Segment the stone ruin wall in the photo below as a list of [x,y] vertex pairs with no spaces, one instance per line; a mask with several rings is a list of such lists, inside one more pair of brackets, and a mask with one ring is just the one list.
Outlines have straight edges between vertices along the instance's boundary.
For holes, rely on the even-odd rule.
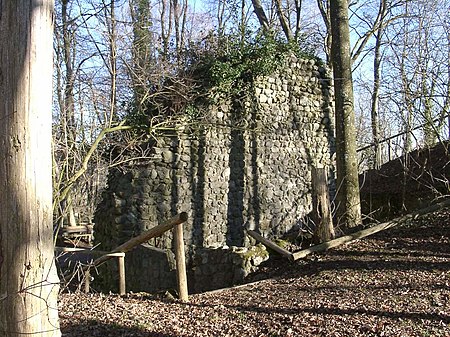
[[[180,212],[186,211],[190,218],[184,225],[184,236],[188,256],[189,280],[191,290],[198,291],[225,286],[240,282],[267,254],[252,254],[257,250],[237,247],[248,247],[253,244],[245,234],[246,227],[258,230],[264,236],[270,238],[281,236],[299,224],[311,210],[311,166],[330,167],[333,144],[332,105],[330,84],[325,69],[314,60],[300,60],[291,55],[282,71],[271,76],[261,77],[245,92],[244,99],[238,100],[221,96],[216,98],[217,103],[209,106],[201,127],[193,131],[180,128],[177,133],[159,140],[149,163],[144,166],[125,167],[110,172],[107,189],[96,213],[96,240],[101,243],[99,249],[108,250]],[[153,291],[157,289],[174,287],[175,282],[173,269],[172,236],[169,232],[126,255],[127,288],[136,291]],[[103,277],[111,287],[116,285],[115,272],[110,270]]]

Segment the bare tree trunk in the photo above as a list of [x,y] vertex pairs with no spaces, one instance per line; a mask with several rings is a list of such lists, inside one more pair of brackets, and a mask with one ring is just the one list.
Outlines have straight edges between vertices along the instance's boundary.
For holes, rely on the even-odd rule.
[[276,7],[279,20],[284,33],[287,40],[289,41],[293,40],[294,37],[288,21],[288,20],[284,14],[282,7],[281,0],[275,0]]
[[420,61],[419,66],[419,76],[421,79],[421,91],[420,95],[421,107],[423,110],[422,116],[424,120],[424,126],[423,130],[424,142],[426,146],[431,146],[435,143],[439,133],[435,128],[433,120],[433,99],[435,92],[435,85],[436,81],[434,76],[428,74],[432,72],[429,66],[432,58],[427,42],[431,40],[432,38],[429,25],[423,17],[418,18],[419,24],[418,28],[420,32],[418,38],[419,39],[417,48],[418,50],[418,57]]
[[432,98],[434,95],[434,86],[436,80],[432,79],[431,88],[428,88],[425,79],[422,79],[422,85],[423,105],[424,110],[423,111],[423,116],[425,121],[423,130],[424,138],[424,142],[426,146],[430,147],[434,145],[436,141],[439,136],[439,132],[434,124],[433,117],[433,102]]
[[218,25],[217,27],[218,37],[221,38],[224,36],[225,30],[226,21],[225,16],[226,0],[219,0],[217,4],[217,19]]
[[[448,138],[450,141],[450,81],[447,81],[446,89],[446,93],[444,103],[441,114],[444,117],[447,115]],[[450,28],[447,32],[446,36],[447,40],[447,50],[448,60],[450,60]],[[450,78],[450,61],[447,65],[447,78]],[[443,123],[445,123],[444,119],[443,117]]]
[[242,49],[245,43],[246,28],[245,11],[245,0],[241,0],[241,5],[240,22],[239,26],[240,36],[240,45]]
[[68,144],[67,147],[71,146],[75,138],[75,127],[74,112],[75,108],[74,91],[74,81],[73,56],[72,52],[73,46],[73,35],[69,28],[69,23],[70,19],[68,15],[68,8],[69,0],[61,0],[62,12],[62,19],[63,47],[65,71],[64,105],[60,108],[63,110],[63,121]]
[[254,11],[257,17],[260,24],[264,31],[268,32],[269,30],[269,21],[263,8],[260,0],[252,0]]
[[407,20],[410,14],[409,9],[408,2],[405,2],[405,9],[404,26],[405,31],[403,35],[403,48],[401,56],[400,65],[401,80],[402,80],[403,101],[405,105],[405,109],[403,119],[405,133],[404,137],[403,152],[405,159],[404,165],[408,165],[408,154],[411,150],[412,145],[411,128],[412,130],[413,99],[410,87],[405,64],[407,59],[409,44],[408,24]]
[[172,17],[174,13],[173,10],[173,3],[169,0],[169,7],[167,10],[167,0],[161,0],[160,17],[160,22],[161,36],[163,47],[162,56],[165,61],[169,58],[169,54],[170,40],[172,32]]
[[[183,49],[185,46],[186,37],[187,25],[187,18],[189,6],[188,7],[188,2],[189,1],[185,0],[182,7],[182,16],[181,29],[179,47],[180,45],[179,54],[183,51]],[[180,57],[181,58],[182,57],[181,54]]]
[[334,230],[332,217],[330,209],[330,203],[328,190],[327,173],[325,168],[316,168],[314,167],[312,171],[313,199],[313,212],[312,210],[313,217],[316,227],[314,233],[314,242],[318,244],[324,242],[334,239],[335,234]]
[[172,8],[174,21],[175,37],[175,47],[177,54],[178,59],[181,46],[180,44],[181,40],[181,36],[180,23],[181,12],[178,0],[171,0],[171,4]]
[[302,4],[302,0],[295,0],[296,15],[295,34],[295,38],[297,41],[301,32],[301,16]]
[[0,335],[10,337],[29,335],[50,336],[60,336],[57,303],[58,286],[59,282],[54,264],[52,215],[51,140],[52,64],[53,0],[29,1],[25,0],[0,1],[0,40],[2,44],[0,51],[0,88],[2,102],[0,108],[0,189]]
[[327,64],[332,67],[331,57],[332,35],[331,31],[332,29],[331,25],[330,12],[330,0],[317,0],[317,4],[323,20],[326,27],[326,34],[324,46],[326,57]]
[[[380,26],[375,37],[374,71],[374,79],[372,96],[371,109],[371,117],[372,135],[374,147],[373,167],[377,169],[381,166],[381,151],[380,142],[379,119],[379,95],[380,87],[381,65],[381,48],[383,32],[383,25]],[[386,11],[386,4],[385,0],[381,0],[380,3],[379,15],[382,21]]]
[[[300,21],[300,17],[301,1],[296,0],[295,4],[297,12],[296,30],[295,37],[290,24],[290,6],[289,1],[284,9],[281,0],[272,0],[272,6],[273,6],[279,21],[284,34],[287,40],[290,41],[294,40],[294,38],[298,37]],[[253,9],[264,32],[268,32],[274,27],[270,27],[269,20],[263,7],[261,0],[252,0]],[[244,5],[245,1],[242,2]]]
[[184,46],[186,26],[186,18],[188,6],[187,0],[183,0],[180,5],[178,0],[171,0],[173,13],[175,34],[175,44],[177,60],[180,63],[182,58],[182,53]]
[[[62,112],[60,121],[61,121],[64,136],[65,162],[64,169],[62,173],[65,177],[66,180],[71,176],[74,170],[74,155],[70,152],[75,150],[74,146],[76,136],[75,109],[74,86],[75,77],[73,63],[74,58],[72,53],[74,46],[74,39],[73,32],[70,31],[70,20],[68,10],[69,0],[61,0],[62,12],[62,26],[63,48],[65,71],[64,104],[60,108]],[[62,210],[61,217],[67,219],[67,224],[74,227],[76,223],[72,201],[70,195],[68,195],[68,200],[64,203],[64,207],[59,208]]]
[[[111,81],[110,88],[110,105],[109,118],[106,127],[111,127],[112,123],[115,119],[117,104],[117,47],[116,43],[117,39],[117,27],[115,13],[115,0],[111,0],[110,5],[110,15],[107,19],[107,24],[109,32],[109,69]],[[105,15],[107,18],[107,13]]]
[[330,2],[330,11],[332,34],[332,46],[331,50],[334,78],[335,92],[336,126],[336,150],[337,184],[338,188],[337,195],[338,207],[337,205],[338,224],[344,224],[348,227],[355,227],[361,223],[361,213],[358,174],[358,164],[356,150],[356,136],[354,120],[353,90],[350,49],[350,42],[348,18],[348,0],[336,0]]
[[154,63],[153,56],[151,48],[155,43],[148,28],[151,24],[150,0],[130,0],[130,8],[133,31],[133,40],[131,53],[132,55],[132,65],[130,68],[130,77],[132,82],[134,95],[134,104],[136,109],[140,114],[146,107],[146,100],[148,97],[148,88],[149,78],[151,75],[151,68]]
[[[448,116],[447,118],[448,136],[447,134],[449,141],[450,139],[450,81],[447,81],[446,90],[446,95],[441,113],[443,117]],[[449,46],[448,51],[448,58],[450,61],[450,32],[448,32],[447,35],[447,42]],[[450,78],[450,62],[447,66],[447,78]],[[443,123],[445,123],[444,118],[443,118]]]

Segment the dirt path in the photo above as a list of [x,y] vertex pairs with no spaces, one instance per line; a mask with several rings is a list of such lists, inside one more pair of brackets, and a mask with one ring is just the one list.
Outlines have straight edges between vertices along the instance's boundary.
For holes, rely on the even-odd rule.
[[144,294],[132,294],[124,297],[99,295],[62,294],[60,298],[60,311],[63,336],[69,337],[84,336],[270,336],[450,336],[450,209],[422,217],[409,228],[395,228],[330,251],[325,254],[312,256],[305,260],[290,263],[283,260],[276,260],[269,263],[258,277],[263,275],[273,277],[245,287],[213,293],[193,295],[189,304],[157,299]]

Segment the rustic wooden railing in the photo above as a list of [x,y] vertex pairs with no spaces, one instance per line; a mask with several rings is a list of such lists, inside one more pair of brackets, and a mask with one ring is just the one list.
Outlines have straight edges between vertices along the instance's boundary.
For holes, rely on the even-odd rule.
[[[87,253],[92,254],[97,254],[102,255],[83,268],[85,275],[85,285],[84,283],[85,292],[89,292],[90,284],[90,269],[99,266],[112,258],[118,258],[119,284],[119,294],[124,295],[126,291],[125,276],[125,264],[124,262],[125,254],[137,246],[153,238],[160,236],[166,232],[173,229],[177,276],[178,291],[180,300],[184,302],[188,302],[188,292],[185,259],[185,254],[183,234],[183,229],[182,225],[188,218],[187,213],[182,212],[161,225],[156,226],[127,241],[110,252],[105,252],[76,248],[64,248],[57,247],[58,251]],[[73,277],[72,273],[69,279]]]
[[321,252],[331,249],[374,234],[386,229],[407,223],[421,215],[433,212],[450,207],[450,198],[449,197],[438,203],[416,211],[407,215],[394,219],[390,221],[378,224],[373,226],[326,242],[292,253],[280,247],[275,243],[263,237],[253,230],[247,230],[248,235],[292,261],[295,261],[303,258],[312,253]]

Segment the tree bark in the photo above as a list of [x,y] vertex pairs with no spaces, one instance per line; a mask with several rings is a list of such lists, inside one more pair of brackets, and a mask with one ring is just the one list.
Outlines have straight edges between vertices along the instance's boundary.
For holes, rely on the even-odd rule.
[[381,53],[382,39],[384,29],[383,26],[383,18],[385,17],[386,9],[386,4],[385,0],[381,0],[380,3],[379,14],[381,22],[380,26],[375,37],[374,64],[374,70],[373,68],[374,78],[373,89],[371,103],[371,118],[372,136],[374,147],[373,168],[378,169],[381,165],[381,148],[380,141],[379,118],[379,93],[381,84],[380,80],[381,76],[381,61],[382,57]]
[[356,146],[356,136],[354,120],[354,108],[352,72],[351,65],[348,8],[348,0],[336,0],[330,2],[330,11],[332,34],[332,45],[331,52],[333,68],[335,90],[336,138],[337,195],[337,199],[338,203],[337,208],[338,224],[343,224],[348,227],[355,227],[361,223],[361,215]]
[[281,26],[287,40],[290,41],[294,39],[294,37],[287,18],[286,17],[283,11],[282,7],[281,0],[275,0],[276,10],[277,8],[277,13],[280,23]]
[[0,95],[1,99],[0,110],[0,266],[0,335],[11,337],[28,335],[49,336],[60,336],[57,306],[57,298],[59,281],[54,263],[52,213],[51,143],[52,109],[52,66],[53,0],[32,1],[28,0],[17,0],[13,1],[0,1]]
[[[61,111],[60,122],[63,133],[64,155],[64,162],[62,175],[67,179],[71,176],[75,168],[74,155],[71,151],[75,148],[75,141],[77,132],[75,118],[75,101],[74,86],[75,80],[74,63],[74,48],[75,42],[74,35],[70,28],[71,19],[69,15],[69,0],[61,0],[62,34],[63,61],[65,67],[63,105],[60,106]],[[61,212],[62,224],[66,218],[68,226],[76,226],[76,222],[72,200],[71,193],[68,193],[66,198],[61,200]]]
[[329,241],[334,238],[335,235],[330,207],[330,203],[328,190],[327,175],[325,168],[316,168],[314,167],[312,171],[313,199],[313,205],[312,216],[316,226],[313,237],[315,243],[319,243]]
[[299,36],[301,33],[301,18],[302,2],[304,1],[300,0],[294,0],[296,12],[296,16],[295,35],[295,39],[298,40]]
[[[117,68],[117,23],[115,13],[116,9],[115,8],[116,4],[115,0],[111,0],[110,5],[109,14],[109,18],[106,20],[109,33],[109,62],[110,82],[111,80],[110,87],[109,100],[110,104],[109,111],[109,116],[107,126],[109,129],[112,125],[117,113],[117,75],[118,77]],[[109,13],[105,10],[105,17]]]
[[331,68],[332,67],[331,56],[332,34],[331,30],[332,30],[331,26],[330,11],[330,0],[316,0],[320,12],[326,28],[326,35],[324,41],[324,49],[326,56],[327,66],[328,64]]
[[153,39],[152,34],[148,27],[150,27],[152,20],[150,8],[150,0],[130,0],[130,11],[132,24],[133,34],[132,51],[131,49],[132,64],[129,75],[132,82],[134,98],[134,106],[138,113],[142,113],[146,108],[149,88],[148,87],[148,82],[150,84],[151,68],[154,64],[154,56],[152,53],[152,46],[156,43]]
[[260,0],[252,0],[252,4],[256,15],[260,24],[263,29],[263,31],[268,32],[269,30],[269,21],[267,17],[263,8]]

